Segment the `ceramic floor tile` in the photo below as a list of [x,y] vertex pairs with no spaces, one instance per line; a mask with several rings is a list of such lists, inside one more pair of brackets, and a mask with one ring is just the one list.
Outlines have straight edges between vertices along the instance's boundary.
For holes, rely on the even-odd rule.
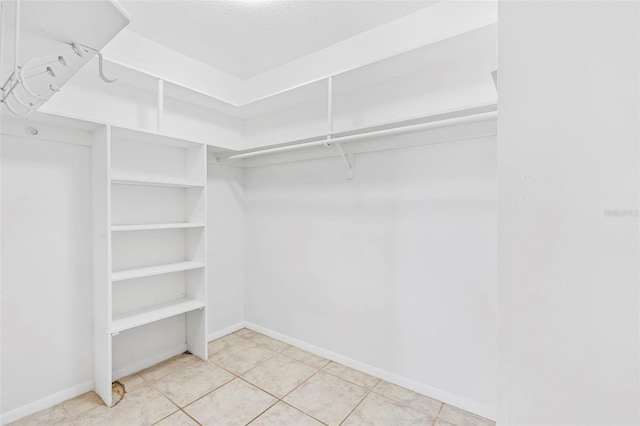
[[60,426],[71,426],[72,424],[71,420],[63,408],[60,405],[44,410],[23,418],[11,424],[13,426],[40,426],[38,425],[47,426],[51,425]]
[[198,361],[200,359],[190,353],[184,353],[157,364],[138,373],[145,379],[153,382],[173,372],[181,369]]
[[434,424],[434,426],[456,426],[444,420],[439,418],[437,418]]
[[178,410],[178,408],[166,398],[148,384],[145,384],[127,393],[120,403],[110,409],[103,406],[97,407],[82,414],[75,418],[74,422],[77,426],[92,425],[96,426],[101,425],[130,425],[143,426],[152,425]]
[[377,383],[379,379],[362,372],[334,362],[332,362],[325,366],[323,370],[346,380],[371,390]]
[[319,422],[298,410],[285,403],[280,401],[256,419],[249,425],[254,426],[322,426],[322,423]]
[[233,333],[241,337],[249,339],[250,338],[258,334],[258,333],[252,330],[250,330],[246,328],[243,328]]
[[179,411],[155,424],[157,426],[198,426],[198,423],[193,420],[182,411]]
[[222,350],[212,355],[209,360],[238,375],[242,374],[277,354],[275,352],[263,346],[256,345],[254,346],[241,346],[235,345]]
[[319,369],[323,367],[329,363],[329,360],[318,356],[293,346],[291,346],[283,351],[281,353],[290,357],[313,367]]
[[137,374],[134,374],[127,376],[118,380],[124,387],[126,392],[128,392],[145,383],[144,379],[139,375]]
[[457,426],[492,426],[496,424],[489,420],[474,415],[459,408],[444,404],[438,416],[440,418]]
[[427,413],[433,415],[437,415],[442,405],[441,402],[388,382],[382,380],[374,387],[373,391],[383,395],[384,396],[407,405],[413,408]]
[[180,370],[170,374],[155,382],[155,387],[178,406],[183,407],[235,378],[232,374],[212,363],[199,361]]
[[261,334],[256,333],[252,338],[251,336],[251,341],[256,343],[267,347],[277,352],[281,352],[289,347],[289,345],[283,342]]
[[320,372],[305,382],[286,397],[283,400],[315,418],[329,425],[338,425],[356,406],[364,397],[367,393],[366,389],[324,372]]
[[316,369],[300,362],[279,354],[245,373],[242,377],[253,384],[279,398],[287,394],[317,371]]
[[406,406],[374,393],[370,393],[364,400],[347,418],[343,425],[348,426],[371,425],[369,426],[409,425],[432,426],[435,418]]
[[251,346],[255,346],[256,344],[247,339],[245,339],[234,334],[228,335],[210,342],[209,341],[208,347],[208,351],[209,356],[210,356],[224,349],[238,345],[247,347]]
[[72,418],[84,412],[94,408],[100,406],[104,405],[101,399],[95,392],[91,391],[72,399],[66,401],[61,405],[68,414]]
[[204,426],[212,425],[221,426],[243,426],[262,413],[278,400],[274,397],[240,379],[235,379],[218,389],[186,407],[184,411]]

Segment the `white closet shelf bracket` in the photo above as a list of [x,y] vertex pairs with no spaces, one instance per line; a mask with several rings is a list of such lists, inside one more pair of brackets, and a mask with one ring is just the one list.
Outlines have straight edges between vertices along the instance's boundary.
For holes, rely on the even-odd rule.
[[[354,154],[350,153],[351,154],[345,154],[340,143],[334,144],[345,166],[347,174],[347,180],[353,180],[354,176]],[[327,147],[331,145],[330,143],[327,143]]]
[[[326,135],[327,141],[325,146],[329,147],[331,144],[331,140],[333,137],[334,128],[333,123],[333,78],[331,75],[327,80],[327,87],[328,91],[327,96],[327,137]],[[353,180],[353,154],[349,154],[347,158],[339,142],[335,146],[345,166],[348,180]]]

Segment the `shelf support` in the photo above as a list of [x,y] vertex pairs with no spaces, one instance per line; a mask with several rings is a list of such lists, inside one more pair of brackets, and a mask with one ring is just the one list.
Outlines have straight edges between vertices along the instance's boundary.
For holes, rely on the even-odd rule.
[[330,147],[328,146],[334,145],[336,148],[345,166],[347,173],[347,180],[353,180],[353,168],[354,158],[353,154],[345,155],[344,151],[339,143],[333,144],[332,145],[331,140],[333,136],[333,76],[328,77],[327,114],[327,133],[325,146]]
[[327,106],[327,122],[328,128],[327,135],[327,139],[331,138],[333,131],[333,78],[331,75],[328,79],[328,92],[327,101],[328,99]]
[[163,103],[164,99],[164,79],[157,79],[157,97],[158,95],[157,104],[157,132],[161,134],[164,107]]
[[340,143],[334,144],[345,166],[347,173],[347,180],[353,180],[354,154],[349,154],[345,155]]

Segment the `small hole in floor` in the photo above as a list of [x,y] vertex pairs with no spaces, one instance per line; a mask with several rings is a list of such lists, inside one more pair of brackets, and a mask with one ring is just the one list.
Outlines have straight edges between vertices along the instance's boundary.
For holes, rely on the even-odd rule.
[[116,381],[112,383],[112,407],[114,407],[123,399],[126,392],[123,384],[118,381]]

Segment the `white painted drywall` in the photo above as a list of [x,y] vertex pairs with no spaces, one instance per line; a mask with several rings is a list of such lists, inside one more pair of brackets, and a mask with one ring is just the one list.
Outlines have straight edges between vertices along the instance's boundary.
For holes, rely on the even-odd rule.
[[2,135],[1,149],[2,173],[2,299],[2,406],[3,414],[43,398],[92,381],[91,226],[91,198],[90,147]]
[[[506,425],[627,425],[639,423],[638,348],[638,210],[639,24],[638,2],[602,2],[500,2],[498,170],[499,192],[499,293],[500,307],[498,423]],[[637,216],[607,217],[607,209],[635,210]]]
[[[438,396],[450,394],[489,415],[496,403],[496,290],[496,144],[494,136],[356,156],[354,181],[346,181],[343,164],[335,157],[245,169],[245,188],[247,219],[247,247],[246,321],[440,390]],[[401,137],[424,138],[424,134],[414,134]]]
[[210,159],[208,164],[207,189],[207,228],[208,238],[207,242],[208,316],[208,333],[212,335],[222,330],[240,323],[244,321],[245,273],[245,225],[244,208],[243,169],[221,165]]

